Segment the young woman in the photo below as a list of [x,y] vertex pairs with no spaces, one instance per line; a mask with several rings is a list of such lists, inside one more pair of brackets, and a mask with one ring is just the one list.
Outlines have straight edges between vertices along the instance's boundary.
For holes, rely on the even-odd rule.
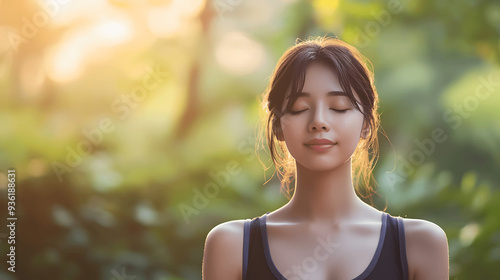
[[372,190],[369,186],[374,160],[378,148],[377,133],[379,125],[378,100],[372,73],[367,66],[363,57],[355,48],[340,40],[332,38],[316,38],[298,43],[286,51],[279,61],[262,100],[267,114],[266,140],[284,189],[288,195],[290,178],[294,178],[295,184],[293,195],[288,203],[280,208],[251,219],[230,221],[217,225],[207,234],[203,263],[203,280],[233,280],[302,279],[329,280],[373,279],[448,280],[448,246],[446,234],[439,226],[426,220],[394,217],[367,204],[357,196],[357,192]]

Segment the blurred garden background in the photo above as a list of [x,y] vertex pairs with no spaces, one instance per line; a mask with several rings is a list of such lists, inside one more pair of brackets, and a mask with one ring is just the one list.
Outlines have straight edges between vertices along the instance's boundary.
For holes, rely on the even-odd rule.
[[215,225],[230,220],[251,218],[276,209],[287,203],[264,147],[256,144],[259,126],[260,97],[280,55],[297,40],[313,36],[336,36],[357,47],[373,64],[379,97],[382,126],[388,138],[380,134],[380,157],[374,171],[379,186],[373,199],[377,208],[396,216],[425,219],[440,225],[448,234],[450,253],[450,279],[499,279],[500,251],[500,2],[492,0],[423,1],[397,0],[353,1],[299,0],[85,0],[0,1],[0,219],[7,225],[8,169],[15,169],[16,183],[15,273],[8,271],[9,228],[0,226],[1,279],[200,279],[205,236]]

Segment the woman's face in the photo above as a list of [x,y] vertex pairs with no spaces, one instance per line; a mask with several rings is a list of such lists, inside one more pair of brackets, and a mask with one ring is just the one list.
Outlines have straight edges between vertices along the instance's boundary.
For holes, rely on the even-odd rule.
[[[354,108],[346,94],[341,87],[336,73],[322,63],[312,62],[306,70],[304,86],[302,92],[304,96],[299,97],[288,112],[284,112],[280,120],[283,136],[278,138],[285,142],[289,152],[299,164],[311,170],[319,171],[332,169],[346,162],[353,154],[360,140],[363,123],[363,114]],[[316,138],[328,139],[336,144],[326,146],[307,145],[307,142]],[[284,110],[288,99],[285,100],[282,110]],[[356,98],[359,103],[359,96],[353,91]]]

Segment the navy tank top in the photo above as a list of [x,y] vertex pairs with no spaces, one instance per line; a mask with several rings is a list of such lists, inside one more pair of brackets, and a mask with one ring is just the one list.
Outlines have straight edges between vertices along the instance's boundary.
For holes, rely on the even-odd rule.
[[[408,280],[408,266],[406,256],[405,238],[403,221],[401,217],[392,217],[390,214],[383,212],[382,217],[382,226],[378,244],[374,256],[366,269],[353,280]],[[267,236],[266,223],[267,212],[259,217],[255,217],[251,219],[247,219],[244,224],[242,280],[288,280],[277,269],[271,258]]]

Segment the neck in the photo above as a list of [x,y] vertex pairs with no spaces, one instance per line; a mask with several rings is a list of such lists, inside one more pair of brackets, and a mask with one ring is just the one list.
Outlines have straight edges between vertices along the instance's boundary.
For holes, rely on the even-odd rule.
[[352,175],[351,159],[334,169],[323,171],[312,171],[296,163],[296,181],[295,190],[292,198],[288,204],[294,216],[300,219],[312,221],[338,221],[350,218],[357,214],[368,205],[361,200],[356,194],[352,182]]

